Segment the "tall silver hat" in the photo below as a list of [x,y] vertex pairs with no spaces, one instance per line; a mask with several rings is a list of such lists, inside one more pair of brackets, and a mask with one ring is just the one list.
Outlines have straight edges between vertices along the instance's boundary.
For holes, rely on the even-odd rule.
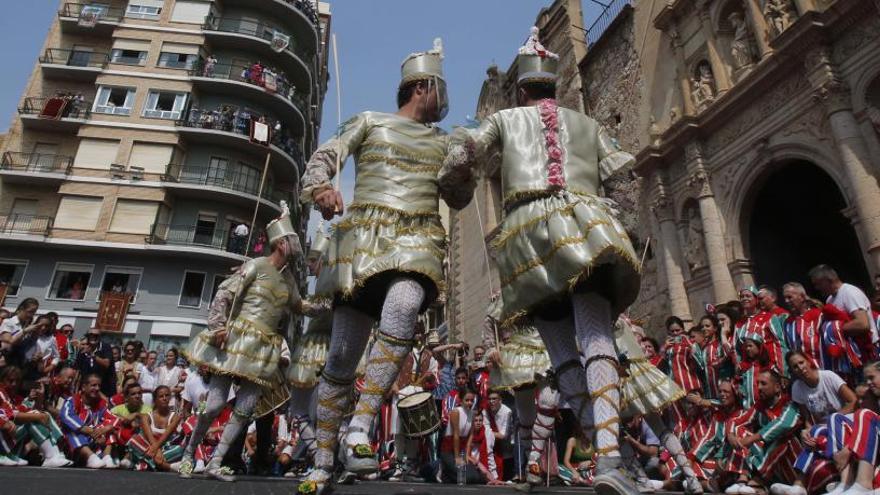
[[517,67],[518,73],[517,84],[522,84],[532,82],[556,83],[558,77],[557,73],[558,67],[558,55],[546,49],[541,43],[539,39],[539,29],[533,25],[530,31],[530,35],[525,44],[519,48],[519,52],[517,58]]

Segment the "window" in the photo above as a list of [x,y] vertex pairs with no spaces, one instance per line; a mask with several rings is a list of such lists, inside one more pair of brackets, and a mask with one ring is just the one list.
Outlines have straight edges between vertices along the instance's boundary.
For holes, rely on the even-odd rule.
[[158,20],[161,13],[164,0],[130,0],[126,10],[126,17],[142,19]]
[[201,306],[201,301],[206,273],[187,271],[184,274],[179,301],[179,306],[198,308]]
[[7,297],[13,297],[18,295],[20,288],[28,263],[24,260],[18,260],[0,259],[0,285],[7,285]]
[[85,300],[85,296],[92,273],[93,265],[88,265],[64,263],[57,263],[51,286],[47,295],[48,299],[61,299],[79,301]]
[[74,161],[73,166],[77,168],[85,168],[109,170],[111,165],[116,159],[120,141],[87,138],[83,138],[80,142]]
[[195,228],[193,242],[196,244],[208,245],[210,246],[214,244],[214,236],[217,222],[217,218],[215,214],[205,213],[200,213],[198,216]]
[[209,14],[211,3],[206,1],[190,0],[176,0],[171,19],[173,22],[201,24],[205,22],[205,18]]
[[135,90],[131,88],[101,86],[98,91],[93,111],[99,113],[122,115],[130,115],[135,95]]
[[211,295],[210,301],[213,301],[216,296],[220,284],[229,277],[225,275],[216,274],[213,279]]
[[81,196],[67,195],[62,197],[58,209],[54,225],[56,228],[93,231],[96,227],[103,201],[102,197]]
[[171,163],[174,149],[172,145],[150,143],[136,142],[133,145],[129,160],[129,166],[142,167],[146,173],[154,173],[161,174],[166,172],[167,166]]
[[120,64],[139,65],[144,65],[148,53],[150,48],[150,40],[122,39],[117,39],[113,44],[111,52],[111,62]]
[[243,162],[238,162],[238,168],[236,182],[237,189],[253,194],[256,194],[259,188],[261,172],[257,169],[248,165]]
[[209,167],[207,171],[206,184],[220,186],[224,185],[226,181],[228,165],[228,160],[221,157],[211,156],[209,163]]
[[106,266],[104,273],[104,277],[97,300],[100,301],[101,292],[132,293],[132,303],[134,303],[137,296],[139,285],[142,275],[143,269],[138,267],[128,267]]
[[159,204],[159,202],[124,199],[118,199],[116,205],[109,228],[110,232],[137,234],[150,234],[152,226],[156,220]]
[[188,54],[169,52],[161,52],[159,57],[158,66],[160,67],[176,69],[192,69],[199,56],[192,54]]
[[144,111],[144,116],[150,118],[170,119],[175,120],[179,119],[186,103],[187,97],[187,93],[180,93],[151,90],[148,96]]

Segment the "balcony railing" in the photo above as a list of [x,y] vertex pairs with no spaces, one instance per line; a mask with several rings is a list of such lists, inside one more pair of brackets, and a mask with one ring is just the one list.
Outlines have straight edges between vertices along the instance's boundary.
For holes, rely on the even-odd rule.
[[46,64],[52,64],[65,65],[73,67],[101,68],[105,68],[109,60],[109,54],[104,52],[98,52],[57,48],[48,48],[40,58],[39,61]]
[[274,73],[261,66],[253,65],[249,66],[225,64],[210,64],[201,59],[189,72],[189,76],[228,80],[248,83],[262,88],[268,92],[282,96],[295,104],[305,118],[308,107],[301,94],[296,91],[296,87],[291,84],[284,73]]
[[[170,164],[162,177],[162,181],[177,182],[183,184],[189,184],[222,188],[255,196],[259,193],[260,176],[256,174],[221,170],[215,167],[205,167],[183,166],[176,164]],[[262,192],[261,197],[277,204],[282,200],[290,201],[290,193],[274,189],[272,185],[266,184]]]
[[[240,109],[233,105],[221,105],[215,110],[206,110],[195,107],[189,110],[182,119],[175,122],[177,126],[205,129],[212,129],[239,134],[246,136],[250,135],[251,120],[260,119],[260,115],[246,109]],[[278,128],[276,120],[267,116],[267,123],[272,131],[271,143],[284,151],[294,159],[302,169],[303,157],[299,144],[295,141],[290,133],[283,124]]]
[[46,97],[27,97],[18,111],[20,115],[37,115],[44,118],[51,119],[71,118],[72,119],[87,119],[91,113],[92,102],[84,99],[79,96],[63,95],[64,96]]
[[258,22],[253,22],[246,19],[217,17],[211,15],[207,16],[203,25],[203,30],[210,31],[239,34],[253,37],[268,41],[271,45],[276,31],[290,36],[289,42],[285,51],[292,53],[304,61],[310,68],[314,67],[315,55],[297,44],[293,36],[289,34],[290,29],[280,29],[276,26]]
[[5,170],[21,172],[52,173],[69,174],[73,162],[73,158],[69,156],[52,154],[30,153],[8,151],[3,154],[2,161],[0,161],[0,170]]
[[117,23],[122,20],[125,11],[121,8],[110,8],[102,5],[75,3],[65,3],[59,12],[59,16],[64,17],[83,18],[83,14],[84,10],[87,16],[93,12],[95,12],[97,22],[106,22]]
[[268,253],[268,244],[265,239],[265,233],[262,227],[252,234],[249,246],[246,250],[247,238],[233,235],[227,230],[176,224],[152,224],[150,234],[145,241],[150,244],[170,245],[209,248],[241,255],[259,256]]
[[602,13],[598,16],[586,31],[586,40],[588,48],[593,46],[600,38],[618,15],[626,6],[631,4],[631,0],[611,0],[607,5],[600,3],[603,7]]
[[17,213],[0,213],[0,234],[20,234],[47,235],[52,227],[54,219],[52,217]]

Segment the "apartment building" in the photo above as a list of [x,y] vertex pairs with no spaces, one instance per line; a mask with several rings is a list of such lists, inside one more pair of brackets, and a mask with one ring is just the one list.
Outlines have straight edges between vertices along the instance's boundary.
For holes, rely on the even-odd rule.
[[154,349],[181,344],[204,328],[208,305],[220,281],[249,257],[269,252],[262,236],[264,224],[280,214],[282,200],[288,203],[304,235],[309,212],[300,210],[296,196],[305,161],[316,145],[327,79],[326,50],[330,19],[329,5],[308,0],[108,0],[61,3],[3,144],[0,166],[0,284],[7,285],[4,306],[13,308],[26,296],[39,299],[42,311],[55,311],[80,334],[94,324],[103,293],[130,293],[129,311],[120,338],[139,338]]

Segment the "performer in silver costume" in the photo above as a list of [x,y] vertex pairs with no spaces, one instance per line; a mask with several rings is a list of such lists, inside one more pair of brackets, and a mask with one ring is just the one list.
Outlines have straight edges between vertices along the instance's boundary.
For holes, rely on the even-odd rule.
[[367,434],[384,398],[399,373],[400,365],[412,347],[416,319],[444,290],[445,231],[439,219],[439,187],[437,176],[447,152],[448,138],[432,123],[442,120],[448,107],[442,68],[442,46],[438,38],[432,51],[411,54],[403,63],[397,113],[362,112],[343,124],[337,137],[320,146],[310,160],[303,178],[302,202],[315,203],[328,221],[343,207],[340,196],[331,184],[338,162],[353,154],[356,168],[353,200],[332,233],[324,267],[318,279],[313,301],[333,303],[332,333],[328,358],[318,385],[318,406],[316,468],[299,488],[301,493],[321,493],[330,483],[337,430],[350,405],[350,392],[358,363],[375,320],[379,320],[378,333],[366,364],[365,383],[343,444],[347,470],[357,474],[374,472],[379,468]]
[[279,369],[284,338],[277,330],[280,322],[286,311],[300,307],[301,302],[298,286],[290,268],[302,254],[299,238],[292,224],[287,207],[284,203],[282,216],[272,221],[266,228],[271,251],[271,255],[250,260],[220,285],[210,307],[207,329],[194,338],[185,354],[192,365],[209,368],[212,374],[205,408],[186,447],[179,471],[182,478],[191,478],[194,451],[203,439],[210,425],[226,404],[234,380],[238,381],[235,406],[232,415],[206,468],[206,474],[221,481],[234,481],[231,469],[220,464],[231,443],[241,434],[255,412],[269,412],[289,399]]
[[[601,181],[634,162],[633,156],[623,152],[598,123],[583,114],[556,106],[555,94],[557,57],[544,48],[534,32],[518,56],[517,94],[520,107],[498,111],[473,130],[458,128],[452,139],[465,145],[452,147],[459,154],[446,161],[440,179],[444,188],[472,180],[470,149],[475,149],[478,160],[494,147],[500,147],[502,159],[501,174],[504,214],[500,233],[492,244],[497,253],[503,305],[499,319],[505,327],[527,318],[532,319],[547,348],[563,399],[568,402],[585,427],[594,426],[596,452],[600,454],[593,485],[600,495],[625,495],[639,493],[633,481],[617,469],[622,465],[619,438],[620,393],[612,327],[617,316],[636,298],[640,283],[639,263],[625,230],[616,218],[610,202],[599,196]],[[586,356],[586,365],[582,366],[577,350],[578,344]],[[591,409],[594,424],[589,425],[587,409]]]

